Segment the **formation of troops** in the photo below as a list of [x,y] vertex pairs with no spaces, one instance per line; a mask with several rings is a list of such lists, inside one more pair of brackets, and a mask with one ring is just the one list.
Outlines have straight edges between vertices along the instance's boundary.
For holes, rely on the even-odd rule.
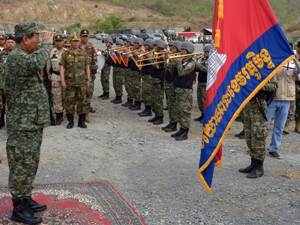
[[[114,43],[112,38],[108,36],[104,39],[105,49],[97,50],[89,40],[89,33],[88,29],[83,29],[78,36],[73,34],[67,41],[59,34],[54,37],[54,44],[45,68],[40,72],[49,95],[51,125],[58,125],[62,124],[65,113],[68,122],[67,126],[68,130],[74,127],[74,113],[78,113],[78,127],[86,128],[89,120],[89,113],[95,113],[95,109],[91,106],[91,102],[94,91],[94,83],[98,69],[97,57],[100,53],[105,59],[105,63],[101,71],[101,82],[103,93],[98,97],[103,100],[110,99],[110,77],[112,72],[112,78],[115,97],[111,102],[115,104],[122,104],[122,106],[134,111],[143,110],[137,114],[142,117],[151,117],[148,121],[156,125],[164,124],[164,96],[166,96],[169,119],[169,123],[161,129],[167,132],[176,132],[170,136],[178,140],[187,140],[191,121],[192,99],[192,88],[198,73],[198,99],[200,113],[203,108],[206,82],[207,78],[207,61],[211,45],[205,46],[204,53],[194,52],[195,46],[189,42],[173,41],[169,42],[161,39],[148,39],[144,40],[140,38],[123,39],[117,38]],[[5,126],[4,113],[5,115],[4,99],[1,109],[1,127]],[[12,49],[9,44],[10,39],[7,39],[3,53],[8,54]],[[124,86],[127,93],[127,101],[123,103],[123,92]],[[195,120],[201,121],[203,115]],[[3,63],[5,58],[1,56]]]

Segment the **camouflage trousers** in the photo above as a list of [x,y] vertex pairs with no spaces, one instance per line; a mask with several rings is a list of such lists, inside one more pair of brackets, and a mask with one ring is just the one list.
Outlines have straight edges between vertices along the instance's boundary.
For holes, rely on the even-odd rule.
[[113,85],[116,96],[122,96],[123,92],[124,76],[125,71],[124,70],[123,68],[115,67],[114,66],[113,81]]
[[197,90],[197,99],[198,107],[200,112],[203,113],[204,104],[205,98],[206,88],[206,84],[204,83],[199,83],[198,81]]
[[0,89],[0,111],[4,110],[5,108],[5,103],[6,105],[5,100],[5,94],[3,89]]
[[151,106],[152,104],[152,96],[151,98],[152,92],[152,79],[151,75],[145,75],[143,76],[142,77],[142,98],[144,102],[144,105],[147,106]]
[[62,113],[64,108],[63,105],[64,96],[64,92],[61,86],[61,82],[59,81],[52,81],[51,84],[51,92],[52,96],[53,110],[55,113]]
[[111,66],[104,66],[101,72],[101,83],[103,91],[103,92],[108,93],[109,93],[109,83],[111,68]]
[[90,108],[89,107],[88,100],[87,102],[86,86],[67,86],[65,93],[65,105],[66,113],[70,114],[74,114],[75,112],[75,105],[77,108],[77,113],[78,115],[82,114],[86,114],[88,113]]
[[295,117],[298,118],[300,117],[300,86],[299,88],[297,84],[296,86],[296,103],[295,101],[296,106]]
[[254,98],[246,105],[243,111],[243,118],[245,134],[246,139],[246,143],[249,149],[249,153],[252,159],[253,158],[259,160],[264,160],[266,150],[265,150],[267,134],[268,134],[268,129],[267,122],[265,116],[261,111],[257,102]]
[[133,94],[131,93],[131,89],[130,84],[131,86],[130,78],[129,73],[130,75],[131,70],[127,69],[124,69],[124,83],[125,89],[127,93],[127,98],[132,99],[133,99]]
[[152,104],[152,109],[156,116],[163,116],[163,106],[164,92],[163,85],[161,79],[152,77],[152,93],[151,97],[152,101],[151,106]]
[[188,128],[190,127],[191,119],[191,113],[193,101],[192,96],[192,89],[175,88],[175,101],[177,106],[174,112],[176,116],[175,116],[178,123],[180,124],[181,128]]
[[130,99],[134,99],[136,101],[141,101],[141,77],[139,73],[140,72],[134,71],[130,71],[127,76],[128,76],[127,80],[128,84],[128,95]]
[[87,103],[89,107],[90,109],[91,107],[91,103],[94,92],[94,82],[96,78],[96,74],[91,74],[91,79],[90,86],[86,94],[87,102]]
[[176,100],[174,84],[172,83],[166,82],[165,85],[165,89],[166,99],[168,107],[169,119],[170,123],[176,122],[176,116],[175,112],[176,106]]
[[30,197],[32,194],[33,184],[37,171],[39,163],[40,155],[40,149],[42,141],[43,129],[31,131],[23,131],[15,130],[8,133],[8,137],[6,145],[6,149],[9,169],[9,189],[13,199],[20,199],[26,197]]

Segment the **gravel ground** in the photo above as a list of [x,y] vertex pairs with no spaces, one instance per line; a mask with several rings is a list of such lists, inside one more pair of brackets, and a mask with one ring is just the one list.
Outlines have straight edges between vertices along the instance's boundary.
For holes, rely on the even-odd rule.
[[[41,161],[37,177],[36,183],[72,182],[96,180],[100,178],[109,180],[137,210],[145,219],[149,225],[264,225],[279,225],[283,224],[292,225],[300,224],[300,159],[299,134],[294,133],[284,136],[281,153],[281,159],[274,159],[267,156],[265,162],[265,176],[254,180],[248,179],[238,172],[239,168],[248,165],[249,159],[245,141],[233,137],[241,128],[241,123],[234,123],[224,143],[224,162],[221,170],[216,170],[214,180],[214,191],[211,195],[206,192],[199,182],[196,175],[200,150],[200,138],[201,128],[198,123],[193,121],[189,140],[177,143],[158,127],[146,122],[145,118],[138,117],[136,113],[128,110],[123,107],[99,99],[95,96],[101,94],[98,74],[93,105],[97,110],[96,114],[91,114],[91,121],[88,125],[88,129],[80,129],[76,127],[71,130],[66,130],[66,120],[62,126],[46,128],[42,148]],[[7,162],[5,158],[5,150],[6,130],[0,130],[0,157],[4,157],[0,166],[0,185],[7,185],[8,173]],[[197,116],[196,106],[194,106],[193,119]],[[167,122],[167,113],[165,113],[165,122]]]

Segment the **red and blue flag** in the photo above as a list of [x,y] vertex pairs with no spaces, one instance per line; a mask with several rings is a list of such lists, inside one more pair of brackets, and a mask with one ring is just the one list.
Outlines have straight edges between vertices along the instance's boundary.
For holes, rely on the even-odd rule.
[[213,33],[214,47],[211,51],[208,61],[208,77],[204,112],[203,125],[202,146],[199,163],[198,176],[207,191],[211,192],[212,180],[215,166],[219,165],[221,161],[222,151],[222,143],[228,130],[242,109],[250,100],[281,68],[281,67],[294,58],[292,50],[273,12],[268,0],[215,0],[214,18],[213,25]]

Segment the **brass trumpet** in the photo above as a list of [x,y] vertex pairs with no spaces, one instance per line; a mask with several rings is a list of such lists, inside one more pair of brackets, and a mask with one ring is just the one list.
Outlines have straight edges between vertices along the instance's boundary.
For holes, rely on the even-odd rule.
[[203,55],[203,52],[194,52],[196,53],[186,54],[180,54],[176,53],[173,55],[169,55],[168,59],[174,59],[188,57],[188,56],[201,55],[199,56]]

